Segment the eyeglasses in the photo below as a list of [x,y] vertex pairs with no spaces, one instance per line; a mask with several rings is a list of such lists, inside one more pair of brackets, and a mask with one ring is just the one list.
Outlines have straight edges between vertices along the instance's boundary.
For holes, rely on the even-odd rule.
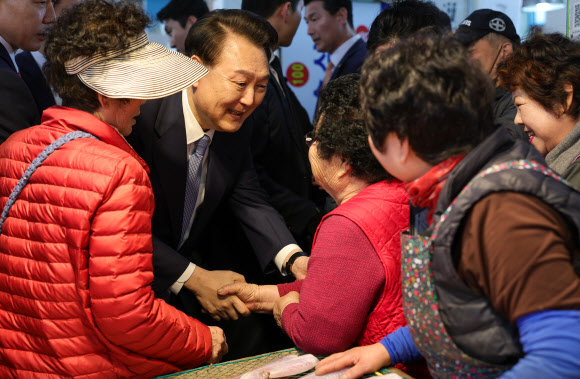
[[305,142],[308,148],[309,147],[315,142],[314,132],[312,131],[310,132],[308,132],[305,136]]

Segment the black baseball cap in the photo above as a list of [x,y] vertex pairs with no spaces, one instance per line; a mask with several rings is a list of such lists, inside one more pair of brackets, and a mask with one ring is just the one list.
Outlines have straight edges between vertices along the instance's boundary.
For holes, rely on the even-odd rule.
[[518,44],[520,43],[520,38],[517,33],[511,19],[505,14],[501,12],[489,9],[481,9],[473,12],[462,22],[455,32],[454,36],[464,45],[468,45],[480,39],[486,35],[493,32],[507,37],[511,41]]

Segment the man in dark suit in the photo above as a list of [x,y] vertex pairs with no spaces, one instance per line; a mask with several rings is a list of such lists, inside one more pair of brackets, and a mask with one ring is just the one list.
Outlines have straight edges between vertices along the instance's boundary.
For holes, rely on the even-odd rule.
[[[264,100],[246,121],[247,125],[253,128],[251,147],[257,172],[262,186],[268,194],[270,203],[283,217],[289,229],[300,244],[308,250],[311,246],[314,233],[322,215],[314,201],[322,200],[322,193],[313,186],[311,169],[304,137],[312,128],[308,115],[288,85],[282,71],[280,59],[273,54],[270,60],[270,78]],[[301,20],[303,0],[242,0],[242,9],[255,13],[265,18],[274,28],[278,34],[278,46],[273,46],[273,50],[279,46],[288,47],[291,43]]]
[[[44,54],[44,43],[43,41],[38,51],[23,51],[17,54],[15,58],[20,71],[20,75],[27,85],[33,96],[40,115],[46,109],[56,104],[61,105],[60,98],[56,97],[49,85],[42,71],[42,67],[46,61]],[[84,0],[52,0],[54,11],[57,18],[66,10],[83,1]]]
[[326,52],[330,54],[330,59],[322,85],[340,76],[352,73],[359,73],[367,54],[366,43],[353,31],[352,0],[305,0],[305,20],[308,25],[307,31],[319,52]]
[[11,134],[17,131],[39,123],[40,119],[34,100],[24,81],[20,78],[18,66],[15,60],[15,52],[19,49],[34,51],[39,49],[41,44],[45,39],[49,24],[55,21],[55,14],[51,0],[41,3],[35,0],[0,0],[0,143],[4,142]]
[[[267,195],[260,186],[253,166],[250,148],[251,129],[240,127],[261,102],[265,94],[269,78],[268,61],[271,45],[277,41],[276,33],[266,21],[248,12],[230,9],[211,12],[191,26],[185,45],[187,54],[209,68],[209,74],[183,92],[163,99],[150,101],[141,108],[141,115],[129,140],[149,166],[156,204],[152,226],[154,237],[153,261],[155,278],[152,287],[163,298],[169,291],[173,294],[168,301],[186,312],[206,321],[201,312],[207,312],[216,320],[236,320],[240,314],[246,315],[250,312],[236,296],[220,297],[216,291],[227,283],[244,280],[243,276],[228,270],[210,270],[216,268],[237,269],[230,264],[242,263],[237,250],[220,251],[220,241],[232,238],[222,211],[226,208],[241,226],[254,251],[253,262],[265,271],[276,269],[304,278],[308,259],[295,243],[282,218],[267,201]],[[220,324],[228,336],[231,358],[266,351],[271,348],[260,341],[270,331],[259,331],[259,325],[243,326],[240,320],[231,325]],[[240,352],[236,353],[236,346],[240,346]],[[252,350],[252,338],[256,350]]]

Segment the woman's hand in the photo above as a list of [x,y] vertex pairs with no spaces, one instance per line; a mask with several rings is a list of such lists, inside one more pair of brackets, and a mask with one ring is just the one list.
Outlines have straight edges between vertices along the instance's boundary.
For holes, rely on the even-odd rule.
[[299,303],[299,293],[294,291],[289,292],[289,293],[275,301],[273,309],[274,316],[279,327],[283,328],[282,327],[281,317],[285,307],[292,303]]
[[220,362],[224,354],[227,354],[228,350],[228,346],[226,342],[225,334],[221,328],[213,326],[208,326],[211,332],[212,342],[212,354],[210,358],[206,363],[212,364]]
[[340,376],[341,379],[348,379],[357,378],[367,374],[373,373],[384,367],[391,365],[391,359],[389,354],[385,347],[380,342],[372,345],[357,347],[341,353],[334,354],[322,360],[316,368],[316,375],[321,375],[331,373],[350,366],[354,366]]
[[257,313],[265,313],[272,314],[274,303],[280,296],[276,285],[267,285],[259,286],[255,284],[252,284],[236,282],[236,283],[226,285],[219,289],[217,292],[219,296],[226,296],[235,295],[241,300],[250,311]]

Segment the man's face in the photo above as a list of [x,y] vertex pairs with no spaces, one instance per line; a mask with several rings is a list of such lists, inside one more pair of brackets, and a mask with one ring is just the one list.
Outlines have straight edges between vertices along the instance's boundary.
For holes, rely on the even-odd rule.
[[326,52],[331,53],[335,51],[340,45],[342,33],[340,31],[340,26],[339,13],[332,15],[324,9],[322,1],[314,1],[305,6],[305,20],[308,25],[307,32],[312,39],[318,52]]
[[[269,71],[267,58],[263,49],[249,41],[245,38],[235,34],[229,33],[222,47],[222,51],[213,66],[209,67],[209,73],[193,85],[193,99],[192,110],[196,118],[204,130],[210,129],[225,132],[236,132],[247,118],[263,100],[269,79]],[[195,55],[193,59],[200,60]]]
[[302,17],[302,10],[304,5],[304,0],[299,0],[296,5],[296,10],[290,7],[288,11],[287,18],[287,29],[285,33],[281,33],[279,41],[279,45],[285,47],[290,46],[298,28]]
[[484,37],[471,44],[468,49],[472,59],[476,61],[480,66],[483,71],[492,78],[496,78],[496,68],[498,61],[498,53],[502,47],[495,47],[490,44],[488,40]]
[[184,28],[178,21],[171,19],[167,19],[165,22],[165,30],[170,38],[170,46],[176,49],[183,54],[185,54],[185,41],[189,30],[195,21],[191,22],[190,19],[192,18],[196,20],[195,16],[190,16]]
[[42,43],[46,38],[49,25],[55,21],[55,12],[51,0],[46,1],[36,0],[0,0],[0,34],[14,50],[21,49],[31,51],[36,51],[40,49]]

